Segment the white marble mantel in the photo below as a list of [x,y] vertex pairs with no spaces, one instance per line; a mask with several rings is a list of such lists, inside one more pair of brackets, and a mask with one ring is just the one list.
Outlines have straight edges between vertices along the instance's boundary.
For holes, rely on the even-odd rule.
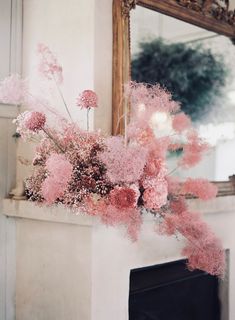
[[[153,232],[153,218],[149,216],[145,217],[141,234],[138,242],[133,243],[124,237],[124,230],[120,228],[105,227],[95,218],[80,214],[76,215],[61,207],[48,208],[36,206],[31,202],[6,199],[3,202],[3,214],[15,221],[16,231],[16,320],[62,320],[66,319],[73,320],[128,320],[129,277],[131,269],[175,260],[181,258],[180,251],[182,244],[173,237],[162,237]],[[235,217],[235,196],[217,198],[208,202],[202,202],[196,199],[188,201],[192,210],[202,211],[206,220],[221,238],[226,249],[230,249],[230,270],[235,270],[235,239],[234,235]],[[230,278],[229,289],[231,302],[235,300],[235,275],[230,271]],[[230,303],[230,319],[235,319],[235,305]]]

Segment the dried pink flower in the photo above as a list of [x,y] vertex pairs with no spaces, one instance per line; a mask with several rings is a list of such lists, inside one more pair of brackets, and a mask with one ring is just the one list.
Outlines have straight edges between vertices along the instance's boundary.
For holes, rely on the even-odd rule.
[[185,113],[181,112],[182,113],[179,113],[174,116],[173,117],[172,125],[174,130],[179,133],[187,129],[191,126],[191,120]]
[[70,162],[66,159],[65,155],[61,154],[57,154],[55,153],[50,156],[46,162],[46,169],[48,170],[49,174],[49,175],[42,184],[42,194],[47,204],[50,204],[54,202],[63,195],[66,188],[71,177],[73,168]]
[[47,46],[43,44],[39,44],[38,47],[38,52],[41,58],[39,66],[39,71],[46,79],[51,80],[55,80],[60,85],[63,81],[62,67],[58,62],[55,56],[54,55]]
[[143,198],[144,204],[147,209],[154,210],[158,210],[167,203],[167,197],[168,193],[167,184],[166,180],[160,179],[162,180],[157,180],[153,182],[148,181],[148,183],[147,184],[145,180],[144,188],[145,186],[146,188],[143,194]]
[[183,149],[184,153],[182,159],[181,159],[179,164],[183,167],[189,168],[197,164],[201,159],[204,152],[208,150],[208,144],[206,143],[201,139],[200,139],[195,131],[194,131],[192,132],[191,132],[187,135],[188,139],[187,145],[186,143],[183,147]]
[[20,76],[16,74],[8,77],[1,81],[0,86],[0,100],[2,103],[18,105],[23,103],[25,100],[28,93],[28,86],[26,80],[22,80]]
[[139,180],[143,172],[146,161],[147,154],[147,150],[143,147],[138,145],[131,145],[125,146],[124,142],[122,137],[111,137],[106,140],[106,150],[100,154],[100,159],[105,165],[107,169],[107,176],[112,183],[122,183],[120,182],[129,183],[134,183]]
[[25,115],[23,122],[23,126],[27,129],[34,132],[37,132],[43,129],[45,125],[46,121],[46,117],[43,113],[35,111],[28,111],[30,112],[26,112]]
[[96,108],[98,105],[98,98],[95,92],[91,90],[84,90],[79,96],[77,99],[77,106],[81,106],[79,107],[87,109],[93,108]]
[[217,186],[215,184],[211,183],[207,180],[202,178],[194,179],[189,178],[183,183],[182,187],[182,191],[181,192],[185,194],[190,194],[200,198],[200,199],[204,200],[208,200],[216,197],[218,190]]
[[123,186],[125,187],[116,187],[111,191],[109,196],[111,205],[112,205],[121,210],[129,208],[134,208],[137,206],[137,202],[140,195],[140,193],[137,187],[135,186],[127,187]]

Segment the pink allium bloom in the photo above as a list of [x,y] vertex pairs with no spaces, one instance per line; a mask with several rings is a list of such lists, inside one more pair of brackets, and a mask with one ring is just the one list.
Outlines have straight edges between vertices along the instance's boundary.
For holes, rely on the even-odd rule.
[[140,195],[140,193],[137,187],[135,186],[133,186],[129,187],[115,187],[110,193],[110,204],[121,210],[123,209],[130,208],[134,208],[137,206],[137,202]]
[[202,156],[204,152],[208,150],[208,144],[198,137],[197,133],[193,131],[188,134],[188,143],[183,147],[184,153],[182,159],[180,160],[180,164],[182,167],[189,168],[194,166],[199,162],[201,161]]
[[39,71],[46,79],[51,80],[53,79],[59,84],[63,83],[62,67],[63,66],[59,65],[57,59],[47,46],[43,44],[39,44],[38,47],[38,52],[41,58],[39,65]]
[[179,133],[187,129],[191,126],[191,122],[190,118],[184,113],[183,112],[179,113],[174,116],[173,117],[172,125],[174,130]]
[[19,75],[15,74],[8,77],[1,81],[0,86],[0,100],[2,103],[18,105],[24,102],[26,98],[28,91],[27,81],[21,79]]
[[63,195],[68,183],[71,178],[73,167],[63,154],[56,154],[56,153],[51,155],[48,159],[46,163],[46,169],[48,170],[49,174],[49,175],[42,184],[42,194],[47,204],[51,204]]
[[46,121],[46,117],[43,113],[35,111],[31,111],[26,113],[23,121],[23,126],[27,129],[34,132],[37,132],[43,129],[45,125]]
[[185,194],[191,194],[203,200],[208,200],[216,197],[218,190],[217,186],[214,184],[209,182],[208,180],[200,178],[196,179],[193,179],[189,178],[183,183],[182,188],[182,192]]
[[93,108],[96,108],[98,105],[98,98],[95,92],[91,90],[84,90],[79,96],[77,99],[77,106],[81,106],[79,107],[87,109]]
[[144,206],[148,209],[153,210],[157,210],[167,203],[167,199],[168,191],[167,184],[166,180],[158,180],[158,181],[146,188],[143,194],[143,196]]
[[112,183],[134,183],[139,180],[143,172],[144,168],[146,162],[147,152],[145,148],[137,145],[136,146],[128,145],[127,148],[124,144],[123,138],[119,137],[111,137],[106,140],[106,150],[100,154],[99,158],[105,165],[107,169],[107,176]]

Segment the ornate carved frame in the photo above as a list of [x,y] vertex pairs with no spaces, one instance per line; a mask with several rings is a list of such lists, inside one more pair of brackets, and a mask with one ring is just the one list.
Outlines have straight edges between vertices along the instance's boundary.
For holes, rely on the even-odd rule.
[[[112,103],[113,107],[112,112],[112,126],[113,134],[119,134],[124,132],[124,120],[122,116],[128,109],[128,103],[124,96],[124,84],[130,82],[130,12],[137,5],[145,7],[176,18],[206,29],[226,36],[235,39],[235,10],[229,10],[229,0],[224,0],[224,7],[217,3],[218,0],[113,0],[113,86]],[[217,183],[219,187],[219,195],[224,195],[235,194],[235,178],[233,175],[229,182],[222,182]]]
[[113,128],[113,134],[122,133],[124,128],[124,120],[119,120],[123,114],[129,103],[124,98],[123,92],[124,90],[123,85],[129,82],[130,78],[130,12],[137,5],[145,7],[162,13],[220,34],[222,34],[231,38],[235,38],[235,11],[229,10],[229,0],[225,0],[225,6],[221,6],[217,4],[217,0],[113,0],[113,102],[113,114],[112,118]]

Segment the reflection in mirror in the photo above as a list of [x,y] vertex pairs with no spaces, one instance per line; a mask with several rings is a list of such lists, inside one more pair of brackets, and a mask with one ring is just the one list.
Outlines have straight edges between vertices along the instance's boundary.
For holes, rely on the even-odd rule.
[[[171,92],[174,99],[180,102],[182,110],[192,117],[194,125],[199,131],[201,136],[213,146],[207,156],[197,167],[182,172],[178,169],[175,173],[183,177],[190,176],[200,176],[215,181],[227,180],[229,176],[235,173],[235,65],[234,61],[235,53],[235,46],[230,39],[148,9],[138,6],[131,13],[130,21],[131,37],[131,74],[132,80],[153,84],[158,83]],[[169,167],[175,168],[180,149],[168,156]],[[163,115],[156,115],[157,121],[165,122],[164,130],[168,130],[172,134],[171,125]]]

